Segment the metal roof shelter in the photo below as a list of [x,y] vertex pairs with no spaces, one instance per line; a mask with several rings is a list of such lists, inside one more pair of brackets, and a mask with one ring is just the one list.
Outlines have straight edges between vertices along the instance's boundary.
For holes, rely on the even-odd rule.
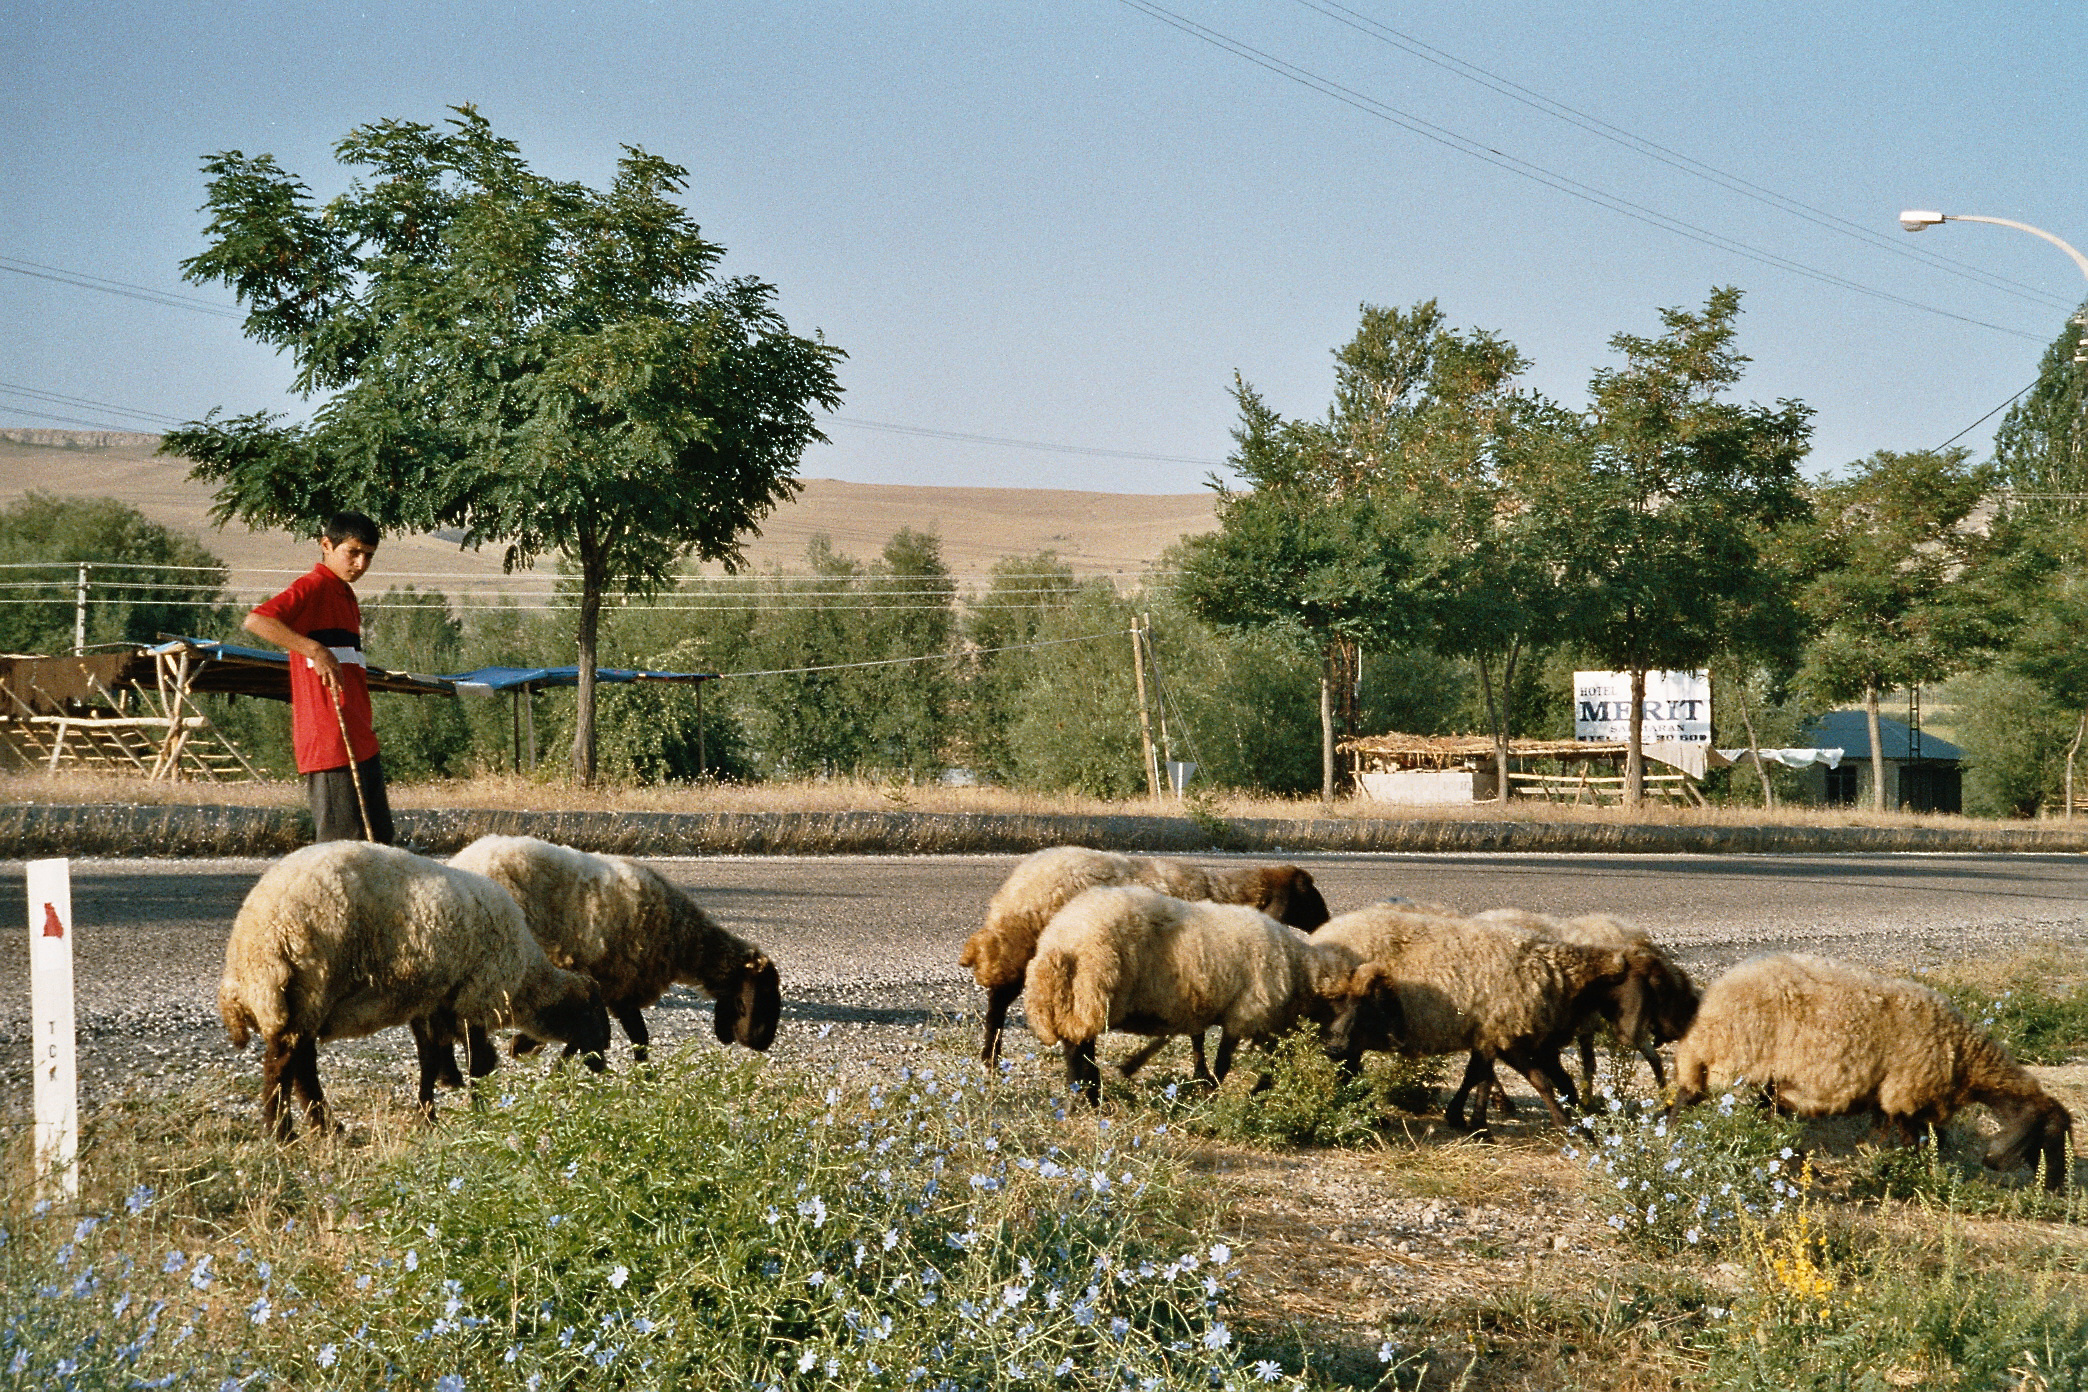
[[[578,666],[547,668],[488,667],[440,678],[460,693],[487,696],[510,693],[513,728],[513,767],[516,772],[535,767],[537,754],[532,702],[524,699],[540,690],[578,686]],[[698,768],[700,777],[707,765],[702,716],[702,683],[718,680],[718,673],[672,672],[637,669],[596,669],[596,681],[604,684],[657,683],[693,686],[697,701]]]

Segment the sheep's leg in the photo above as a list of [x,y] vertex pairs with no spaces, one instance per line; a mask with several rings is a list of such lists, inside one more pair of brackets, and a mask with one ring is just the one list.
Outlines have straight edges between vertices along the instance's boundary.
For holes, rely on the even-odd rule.
[[284,1092],[292,1083],[292,1076],[286,1076],[292,1065],[295,1046],[286,1036],[272,1036],[267,1040],[263,1060],[262,1105],[264,1124],[281,1140],[288,1140],[294,1135],[294,1121],[285,1103]]
[[640,1064],[647,1063],[649,1055],[649,1030],[638,1007],[628,1005],[612,1005],[609,1011],[621,1026],[632,1044],[634,1060]]
[[1560,1100],[1565,1099],[1566,1104],[1578,1109],[1578,1096],[1572,1082],[1555,1053],[1545,1058],[1531,1059],[1527,1057],[1509,1060],[1533,1085],[1555,1122],[1561,1129],[1570,1130],[1574,1126]]
[[[1193,1061],[1193,1077],[1197,1080],[1215,1085],[1229,1069],[1229,1062],[1223,1065],[1216,1074],[1206,1065],[1204,1031],[1198,1030],[1190,1036]],[[1225,1047],[1223,1034],[1221,1036],[1221,1051]]]
[[1648,1065],[1654,1077],[1657,1091],[1665,1092],[1666,1084],[1664,1068],[1657,1048],[1649,1041],[1639,1044],[1639,1053]]
[[1475,1051],[1469,1055],[1465,1072],[1458,1087],[1446,1106],[1445,1119],[1448,1124],[1461,1130],[1466,1129],[1464,1110],[1467,1098],[1476,1091],[1475,1106],[1476,1113],[1483,1117],[1491,1094],[1500,1091],[1491,1063],[1483,1055]]
[[470,1077],[474,1079],[486,1076],[496,1069],[498,1062],[497,1050],[484,1028],[476,1023],[468,1023],[466,1029],[466,1066]]
[[[1221,1083],[1230,1072],[1239,1041],[1228,1029],[1221,1029],[1220,1038],[1212,1073],[1208,1076],[1213,1083]],[[1201,1041],[1199,1037],[1197,1052],[1201,1053]]]
[[[474,1082],[495,1070],[498,1061],[497,1050],[485,1030],[476,1023],[468,1023],[465,1032],[465,1059],[467,1072]],[[482,1104],[474,1086],[469,1092],[474,1108]]]
[[291,1052],[289,1068],[293,1082],[303,1099],[308,1125],[315,1134],[326,1134],[334,1129],[316,1069],[317,1040],[310,1036],[304,1036]]
[[1101,1077],[1095,1054],[1095,1041],[1091,1039],[1083,1042],[1068,1041],[1064,1046],[1067,1083],[1069,1092],[1077,1099],[1084,1095],[1097,1108],[1100,1104]]
[[[1597,1071],[1598,1064],[1593,1028],[1582,1030],[1577,1039],[1581,1064],[1583,1093],[1592,1098],[1596,1094]],[[1656,1075],[1659,1070],[1656,1063]]]
[[1023,981],[1019,979],[1012,982],[998,984],[988,988],[988,998],[985,1017],[984,1038],[981,1057],[986,1066],[993,1067],[999,1063],[1001,1039],[1009,1007],[1022,991]]
[[511,1048],[512,1056],[518,1059],[535,1053],[543,1048],[545,1042],[525,1033],[518,1033],[512,1042]]
[[415,1042],[419,1068],[418,1085],[419,1106],[424,1115],[433,1116],[436,1085],[446,1082],[452,1086],[461,1087],[463,1081],[456,1064],[450,1042],[446,1039],[436,1040],[428,1020],[415,1018],[409,1026]]

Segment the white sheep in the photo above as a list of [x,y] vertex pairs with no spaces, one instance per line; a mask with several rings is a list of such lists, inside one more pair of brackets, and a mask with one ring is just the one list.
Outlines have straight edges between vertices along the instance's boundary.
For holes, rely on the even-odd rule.
[[1780,1109],[1806,1117],[1876,1112],[1911,1142],[1927,1125],[1942,1126],[1969,1103],[1984,1103],[2002,1125],[1983,1158],[1990,1168],[2007,1169],[2042,1158],[2047,1188],[2060,1190],[2068,1175],[2066,1147],[2073,1119],[1997,1042],[1965,1021],[1940,994],[1911,980],[1883,976],[1853,965],[1808,954],[1786,953],[1748,959],[1711,985],[1703,995],[1698,1017],[1677,1048],[1675,1111],[1702,1100],[1710,1088],[1743,1081]]
[[[1075,846],[1059,846],[1036,852],[1020,861],[991,899],[983,926],[964,942],[959,964],[969,968],[988,995],[982,1057],[990,1066],[997,1061],[1008,1008],[1024,989],[1025,973],[1043,929],[1056,913],[1082,891],[1099,886],[1140,884],[1178,899],[1249,905],[1293,927],[1309,930],[1328,920],[1327,904],[1307,871],[1293,865],[1206,867],[1179,860],[1136,857]],[[1201,1037],[1196,1038],[1197,1072],[1204,1075]]]
[[[1377,905],[1335,918],[1313,935],[1313,940],[1343,947],[1367,965],[1355,985],[1359,993],[1376,981],[1392,986],[1399,1009],[1397,1031],[1375,1021],[1369,1008],[1352,1014],[1329,1033],[1328,1048],[1353,1066],[1367,1049],[1395,1049],[1411,1054],[1470,1053],[1465,1078],[1446,1109],[1446,1120],[1462,1128],[1465,1095],[1478,1084],[1492,1081],[1494,1062],[1504,1060],[1531,1082],[1560,1126],[1569,1124],[1557,1096],[1577,1106],[1577,1093],[1559,1061],[1558,1050],[1594,1014],[1612,1017],[1627,1038],[1648,1027],[1679,1033],[1694,1005],[1694,993],[1665,960],[1644,945],[1604,949],[1557,941],[1512,925],[1417,913],[1386,905]],[[1475,1106],[1473,1127],[1485,1130],[1488,1098],[1482,1090]]]
[[1064,1045],[1069,1088],[1099,1102],[1100,1077],[1094,1058],[1095,1040],[1109,1028],[1162,1037],[1222,1028],[1214,1075],[1223,1080],[1238,1044],[1280,1035],[1304,1016],[1328,1021],[1354,1006],[1350,989],[1358,963],[1344,949],[1328,946],[1247,906],[1185,902],[1141,886],[1109,886],[1086,890],[1062,908],[1043,930],[1026,974],[1030,1028],[1043,1043]]
[[[449,863],[492,879],[514,896],[529,927],[553,963],[596,980],[610,1014],[622,1025],[640,1062],[648,1056],[649,1032],[641,1013],[676,983],[696,985],[715,999],[714,1028],[718,1040],[764,1051],[773,1041],[781,1009],[780,976],[771,959],[757,947],[726,930],[684,893],[648,866],[620,857],[593,854],[527,837],[485,835],[458,852]],[[534,1046],[527,1031],[517,1041],[518,1054]]]
[[[1685,970],[1640,927],[1606,914],[1589,914],[1567,919],[1515,908],[1495,908],[1471,916],[1477,921],[1510,924],[1559,940],[1589,946],[1615,948],[1643,945],[1662,957],[1682,987],[1695,991]],[[1648,1064],[1658,1089],[1666,1088],[1666,1075],[1657,1047],[1680,1037],[1662,1032],[1659,1019],[1642,1019],[1642,1031],[1637,1038],[1626,1038],[1613,1018],[1608,1021],[1620,1045],[1634,1049]],[[1593,1090],[1596,1073],[1595,1038],[1600,1017],[1592,1017],[1583,1024],[1577,1038],[1584,1089]]]
[[[364,1036],[394,1025],[413,1024],[417,1038],[454,1032],[461,1022],[482,1029],[512,1025],[561,1041],[586,1055],[597,1070],[609,1039],[607,1015],[593,982],[553,966],[531,935],[513,898],[488,879],[384,845],[337,840],[308,846],[271,865],[244,899],[229,936],[219,995],[220,1013],[235,1048],[258,1033],[264,1044],[262,1103],[268,1125],[286,1139],[294,1129],[284,1090],[298,1090],[314,1130],[330,1126],[316,1067],[317,1045],[326,1040]],[[432,1108],[434,1075],[424,1048],[420,1089],[422,1108]]]

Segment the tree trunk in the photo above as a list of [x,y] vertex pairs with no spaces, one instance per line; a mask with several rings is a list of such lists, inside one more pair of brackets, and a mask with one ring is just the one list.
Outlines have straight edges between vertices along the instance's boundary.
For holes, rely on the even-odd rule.
[[1879,709],[1881,692],[1875,684],[1868,684],[1865,695],[1868,738],[1870,742],[1873,779],[1873,809],[1878,812],[1886,811],[1884,774],[1885,762],[1882,746]]
[[596,705],[596,674],[599,619],[606,579],[606,567],[601,550],[590,538],[583,538],[579,549],[582,590],[578,631],[578,681],[576,695],[576,716],[572,758],[574,772],[583,787],[593,787],[597,776]]
[[1645,669],[1634,667],[1630,675],[1630,726],[1624,774],[1623,802],[1628,809],[1639,810],[1644,802],[1644,767],[1643,744]]
[[1322,801],[1332,802],[1335,795],[1335,738],[1333,672],[1333,654],[1330,648],[1323,663],[1322,680],[1320,686],[1320,718],[1322,737]]
[[1746,680],[1740,676],[1735,678],[1735,688],[1742,718],[1747,735],[1749,751],[1760,781],[1765,809],[1772,810],[1775,806],[1772,785],[1761,755],[1758,738],[1753,724],[1746,696]]
[[2065,800],[2064,817],[2069,821],[2073,818],[2075,805],[2074,786],[2075,760],[2084,736],[2088,734],[2088,711],[2083,711],[2076,733],[2068,748],[2065,771]]

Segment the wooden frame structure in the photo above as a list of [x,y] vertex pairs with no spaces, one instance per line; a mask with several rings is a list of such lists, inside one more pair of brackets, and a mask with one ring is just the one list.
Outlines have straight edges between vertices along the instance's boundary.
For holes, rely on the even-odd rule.
[[[1623,766],[1629,753],[1626,742],[1516,739],[1510,741],[1509,793],[1511,797],[1596,806],[1621,804],[1624,792]],[[1349,757],[1358,788],[1365,773],[1466,769],[1491,779],[1496,759],[1496,746],[1491,736],[1430,736],[1390,733],[1344,740],[1336,748]],[[1686,805],[1705,805],[1694,774],[1663,757],[1659,746],[1646,746],[1641,750],[1649,767],[1643,778],[1647,795]],[[1531,764],[1557,764],[1558,772],[1532,770]],[[1672,771],[1652,773],[1653,764]]]
[[22,657],[0,660],[0,751],[23,765],[55,773],[63,769],[135,774],[154,781],[257,781],[267,777],[195,705],[189,681],[190,654],[184,653],[126,653],[90,658]]

